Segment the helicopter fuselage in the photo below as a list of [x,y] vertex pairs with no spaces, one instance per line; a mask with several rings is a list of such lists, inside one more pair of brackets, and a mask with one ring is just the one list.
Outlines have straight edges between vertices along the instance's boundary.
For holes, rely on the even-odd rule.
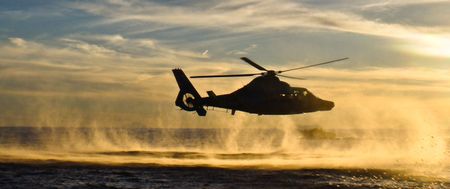
[[334,106],[334,102],[323,100],[315,96],[305,88],[297,87],[292,87],[287,83],[279,80],[277,76],[269,74],[257,77],[248,84],[232,93],[220,95],[215,95],[213,91],[208,91],[208,97],[201,97],[192,84],[181,69],[174,69],[173,72],[179,86],[180,90],[176,99],[175,104],[182,109],[188,111],[195,111],[201,116],[207,115],[204,107],[217,107],[231,110],[232,115],[237,111],[241,111],[261,115],[277,115],[298,114],[319,111],[326,111],[331,110]]
[[298,114],[310,112],[331,110],[334,106],[333,102],[320,99],[315,96],[305,88],[297,87],[290,87],[287,83],[280,81],[278,77],[271,75],[267,75],[263,76],[260,76],[254,79],[247,85],[229,94],[219,95],[216,96],[212,91],[208,91],[209,96],[199,99],[197,103],[209,107],[217,107],[226,109],[230,109],[233,115],[236,110],[261,115],[275,115]]

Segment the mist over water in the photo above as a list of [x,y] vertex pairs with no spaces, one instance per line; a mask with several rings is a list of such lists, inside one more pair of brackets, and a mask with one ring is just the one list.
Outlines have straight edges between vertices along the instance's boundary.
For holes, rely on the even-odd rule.
[[[345,103],[346,97],[337,100],[339,106],[331,112],[326,112],[296,116],[254,116],[241,113],[234,116],[211,111],[207,118],[200,118],[185,112],[174,112],[178,114],[192,116],[192,122],[196,123],[209,124],[208,127],[196,126],[188,122],[184,128],[182,122],[173,121],[174,126],[165,118],[180,119],[177,115],[162,117],[148,125],[129,127],[110,127],[94,122],[79,121],[90,125],[81,125],[45,127],[1,127],[0,138],[0,153],[1,161],[9,162],[34,161],[61,161],[110,165],[138,164],[143,165],[184,166],[199,166],[233,168],[250,168],[284,170],[297,169],[377,169],[402,172],[408,175],[418,176],[433,180],[449,180],[450,167],[449,154],[450,148],[448,144],[450,140],[449,131],[440,125],[442,120],[436,120],[438,114],[425,114],[432,109],[421,108],[413,101],[404,100],[401,106],[385,104],[382,106],[372,98],[370,103],[364,103],[364,108],[355,103]],[[324,125],[313,125],[318,122]]]

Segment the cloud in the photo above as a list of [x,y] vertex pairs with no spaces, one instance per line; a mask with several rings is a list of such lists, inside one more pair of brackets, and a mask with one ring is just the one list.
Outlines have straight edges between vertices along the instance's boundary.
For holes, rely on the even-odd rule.
[[139,42],[142,46],[153,49],[156,48],[157,42],[155,40],[147,39],[142,39],[144,40],[139,40],[138,44]]
[[[406,44],[418,48],[429,49],[422,51],[411,51],[413,52],[433,56],[450,57],[450,53],[441,51],[441,47],[446,45],[449,32],[444,28],[431,28],[390,23],[385,23],[375,20],[369,20],[353,12],[336,11],[329,9],[317,9],[306,6],[300,3],[285,0],[281,1],[258,1],[249,0],[245,1],[230,1],[217,3],[200,8],[187,6],[176,6],[159,3],[139,1],[134,1],[124,5],[109,2],[93,3],[74,3],[69,5],[73,8],[82,10],[92,14],[104,16],[104,22],[110,24],[132,22],[137,22],[167,24],[178,26],[198,28],[218,28],[225,29],[229,32],[263,32],[269,30],[275,31],[294,32],[303,31],[308,28],[330,31],[346,32],[394,39],[402,41]],[[430,41],[444,41],[440,45],[430,44]],[[386,2],[381,5],[396,3],[399,4],[406,4],[399,2]],[[370,4],[365,7],[382,6],[380,5]],[[424,3],[421,0],[414,3]]]
[[125,42],[127,40],[122,36],[117,34],[115,35],[94,35],[93,38],[96,39],[103,40],[109,43],[116,44],[120,45],[121,44]]
[[26,45],[26,41],[21,38],[17,38],[13,37],[12,38],[8,38],[10,42],[11,43],[15,45],[20,47],[24,47]]
[[104,47],[98,46],[100,45],[91,44],[81,41],[72,39],[64,38],[60,40],[63,42],[69,47],[73,49],[78,50],[84,53],[88,53],[92,55],[102,55],[107,56],[111,55],[113,56],[118,54],[119,53],[115,51]]
[[[135,53],[120,49],[116,43],[92,43],[80,39],[62,38],[47,44],[30,41],[20,38],[11,38],[7,44],[0,44],[0,72],[2,76],[3,93],[38,94],[50,94],[75,96],[81,93],[92,92],[105,95],[111,92],[107,88],[116,90],[115,95],[119,96],[129,91],[128,84],[134,87],[136,91],[149,90],[149,83],[136,84],[156,77],[162,85],[161,79],[169,75],[172,68],[191,65],[195,66],[200,60],[208,57],[195,52],[178,50],[160,45],[150,39],[128,39],[121,37],[120,40],[129,48],[145,48],[155,51],[149,55],[145,54],[140,55]],[[109,36],[100,36],[100,39],[109,39]],[[92,91],[96,85],[99,90]],[[138,97],[145,94],[133,96]]]
[[183,56],[189,58],[197,58],[201,59],[208,58],[208,55],[203,55],[197,52],[175,48],[160,42],[161,41],[151,38],[127,38],[119,34],[109,35],[87,34],[72,34],[60,40],[71,47],[81,50],[106,54],[115,54],[118,56],[129,56],[152,57],[174,57]]
[[252,44],[248,46],[241,50],[232,50],[227,52],[227,54],[232,55],[246,55],[251,51],[256,48],[257,48],[257,44]]
[[406,1],[402,0],[384,0],[384,1],[373,3],[366,4],[361,6],[361,8],[365,10],[368,9],[382,9],[382,10],[394,7],[401,7],[411,5],[422,5],[431,4],[435,3],[448,2],[448,0],[410,0]]
[[[249,72],[254,72],[253,68],[230,62],[220,62],[212,60],[201,62],[197,59],[178,54],[174,56],[151,56],[147,57],[131,56],[124,56],[113,51],[105,50],[100,46],[77,40],[69,39],[60,40],[61,44],[54,46],[21,39],[16,41],[28,46],[13,46],[6,44],[0,45],[0,86],[2,90],[0,94],[5,99],[41,99],[42,110],[33,103],[20,105],[22,109],[28,109],[32,112],[46,113],[48,107],[45,103],[52,104],[53,108],[64,108],[71,107],[75,110],[80,110],[79,114],[96,114],[97,108],[85,110],[86,102],[95,107],[107,107],[111,114],[121,114],[121,105],[113,105],[140,102],[134,109],[144,108],[135,121],[144,123],[144,117],[155,118],[164,112],[171,115],[192,116],[183,112],[174,112],[173,101],[178,91],[178,87],[170,72],[171,68],[182,66],[188,75],[201,74],[215,74]],[[448,87],[450,80],[448,71],[442,70],[413,68],[383,69],[376,68],[361,70],[346,70],[317,68],[313,70],[306,70],[300,73],[293,73],[289,75],[305,77],[310,79],[302,82],[300,86],[309,88],[313,93],[322,98],[335,100],[340,104],[347,103],[348,95],[367,100],[382,98],[388,103],[395,103],[401,99],[410,99],[430,102],[438,113],[443,110],[437,106],[435,102],[440,100],[445,108],[450,94]],[[205,90],[214,90],[217,94],[228,93],[238,89],[251,80],[251,78],[221,79],[197,80],[192,81],[203,96]],[[4,115],[12,115],[8,108],[3,108]],[[293,86],[299,86],[296,81],[286,80]],[[50,103],[51,98],[59,98],[58,102]],[[205,70],[205,64],[214,65]],[[26,115],[29,121],[34,115]],[[214,117],[222,114],[210,113]],[[253,48],[257,45],[251,45],[247,48]],[[62,48],[58,45],[62,45],[69,48]],[[128,39],[124,38],[126,44]],[[123,116],[129,115],[125,112]]]

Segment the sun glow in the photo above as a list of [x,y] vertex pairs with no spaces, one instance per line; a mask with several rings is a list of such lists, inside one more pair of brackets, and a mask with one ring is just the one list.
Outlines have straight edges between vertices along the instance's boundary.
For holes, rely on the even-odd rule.
[[417,36],[411,39],[412,40],[414,44],[413,44],[406,46],[406,50],[411,51],[417,54],[429,56],[439,57],[446,58],[450,58],[450,36],[435,36],[424,35],[420,36]]

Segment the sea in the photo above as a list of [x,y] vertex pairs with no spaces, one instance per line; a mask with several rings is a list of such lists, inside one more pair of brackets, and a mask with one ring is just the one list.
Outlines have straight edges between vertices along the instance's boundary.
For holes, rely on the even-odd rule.
[[0,189],[17,188],[450,188],[450,139],[447,130],[439,133],[443,135],[424,135],[420,133],[402,130],[384,129],[326,129],[314,126],[298,128],[137,128],[105,128],[79,127],[75,128],[19,126],[9,127],[0,127]]

